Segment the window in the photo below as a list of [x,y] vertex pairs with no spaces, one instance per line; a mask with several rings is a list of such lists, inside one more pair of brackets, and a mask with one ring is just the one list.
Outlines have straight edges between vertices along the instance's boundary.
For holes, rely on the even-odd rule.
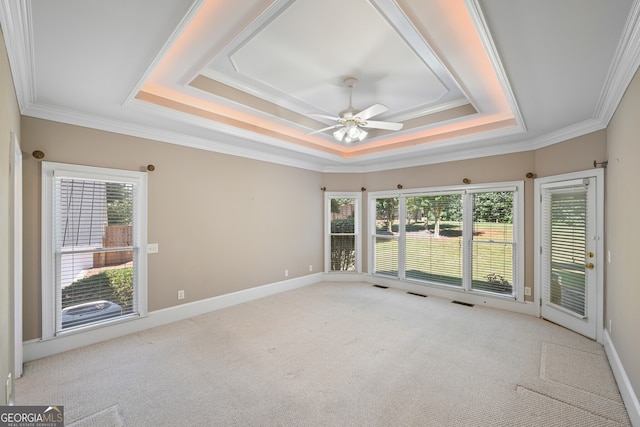
[[375,255],[375,271],[379,274],[394,276],[398,276],[399,234],[398,229],[399,207],[400,201],[399,197],[377,198],[375,206],[376,217],[375,222],[375,235],[374,237],[376,250]]
[[146,173],[43,162],[43,338],[50,338],[65,332],[122,318],[128,318],[146,314],[146,251],[142,249],[146,244]]
[[361,197],[361,193],[326,193],[325,208],[327,223],[327,238],[325,243],[326,253],[326,269],[330,272],[361,272],[361,258],[359,249],[361,245],[360,220],[359,220]]
[[485,293],[523,300],[524,280],[518,273],[524,261],[523,251],[517,243],[522,233],[520,212],[523,201],[523,184],[519,182],[501,184],[388,192],[370,193],[371,227],[371,248],[373,273],[398,279],[445,286],[467,292]]
[[406,197],[407,217],[405,226],[406,236],[406,278],[411,279],[430,281],[461,287],[463,283],[463,253],[462,194],[443,194],[439,195]]
[[514,191],[495,191],[493,192],[479,192],[471,195],[473,221],[472,240],[472,280],[471,289],[496,293],[515,297],[515,291],[513,287],[515,266],[514,262],[515,256],[514,221]]

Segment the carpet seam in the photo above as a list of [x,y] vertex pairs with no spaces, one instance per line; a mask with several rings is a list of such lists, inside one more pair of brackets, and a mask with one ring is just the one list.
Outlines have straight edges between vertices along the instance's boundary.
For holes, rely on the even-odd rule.
[[[530,388],[520,384],[517,384],[516,389],[516,393],[519,388],[524,389],[541,396],[546,397],[560,403],[562,403],[595,416],[609,420],[616,423],[621,424],[621,421],[616,419],[611,418],[608,416],[574,404],[540,391]],[[609,401],[611,399],[604,398]],[[612,402],[617,404],[619,402]]]

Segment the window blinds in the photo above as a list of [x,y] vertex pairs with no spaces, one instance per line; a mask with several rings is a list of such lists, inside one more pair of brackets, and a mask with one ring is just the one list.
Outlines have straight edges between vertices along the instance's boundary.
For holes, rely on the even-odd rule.
[[517,237],[520,231],[515,221],[521,217],[517,207],[522,200],[517,186],[504,185],[500,186],[463,189],[400,193],[397,197],[375,197],[371,206],[375,206],[375,233],[372,237],[373,245],[372,251],[375,274],[389,275],[396,278],[460,288],[465,291],[475,291],[518,299],[522,299],[522,281],[517,267],[522,255],[518,252]]
[[395,197],[391,198],[381,198],[376,200],[375,235],[375,252],[374,271],[378,274],[390,275],[396,277],[398,274],[399,236],[398,229],[398,214],[399,198]]
[[444,194],[442,195],[406,197],[406,212],[405,231],[406,265],[405,272],[406,278],[462,287],[463,275],[463,247],[462,194]]
[[477,192],[471,195],[471,200],[473,204],[473,224],[471,249],[472,253],[472,276],[471,289],[515,296],[515,290],[513,286],[515,248],[513,217],[515,218],[514,191]]
[[134,284],[137,251],[133,241],[133,200],[135,196],[135,186],[130,183],[109,182],[74,178],[56,178],[55,183],[55,205],[56,289],[57,303],[56,331],[126,315],[136,311]]
[[585,269],[585,253],[587,234],[587,202],[588,190],[582,185],[568,188],[549,189],[543,193],[544,216],[543,223],[549,224],[549,228],[544,234],[543,242],[544,264],[545,283],[550,283],[544,291],[545,300],[581,317],[586,314]]
[[352,198],[339,198],[330,198],[330,226],[331,230],[330,237],[330,271],[356,271],[356,229],[355,225],[356,205],[356,199]]

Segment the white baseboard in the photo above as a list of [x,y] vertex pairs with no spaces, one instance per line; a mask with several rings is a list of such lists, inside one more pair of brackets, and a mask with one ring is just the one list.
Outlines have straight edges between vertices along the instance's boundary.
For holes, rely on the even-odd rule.
[[324,277],[322,272],[244,290],[151,312],[147,316],[109,323],[107,327],[99,327],[67,334],[49,340],[34,339],[23,343],[23,361],[26,362],[130,334],[225,308],[320,282]]
[[640,427],[640,402],[627,375],[621,360],[616,350],[612,340],[607,330],[604,331],[604,347],[611,367],[630,419],[632,426]]
[[324,276],[323,281],[330,282],[369,282],[369,275],[364,273],[346,272],[331,272],[329,273],[325,273]]
[[431,285],[422,285],[390,278],[365,274],[359,280],[374,284],[415,293],[473,304],[480,306],[488,307],[538,317],[535,304],[531,302],[519,302],[511,299],[461,291],[439,286]]

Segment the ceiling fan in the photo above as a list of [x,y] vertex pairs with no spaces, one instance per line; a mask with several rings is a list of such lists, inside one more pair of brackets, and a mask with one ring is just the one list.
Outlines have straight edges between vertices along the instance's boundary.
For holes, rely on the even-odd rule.
[[333,132],[335,139],[341,142],[350,143],[356,141],[361,141],[366,137],[368,133],[365,129],[380,129],[397,131],[403,128],[403,123],[388,122],[367,120],[370,118],[388,111],[388,107],[381,104],[375,104],[359,112],[352,107],[352,91],[358,80],[353,77],[348,77],[343,81],[349,89],[349,106],[336,117],[314,113],[308,115],[337,121],[337,124],[308,133],[313,134],[322,132],[333,129],[337,129]]

